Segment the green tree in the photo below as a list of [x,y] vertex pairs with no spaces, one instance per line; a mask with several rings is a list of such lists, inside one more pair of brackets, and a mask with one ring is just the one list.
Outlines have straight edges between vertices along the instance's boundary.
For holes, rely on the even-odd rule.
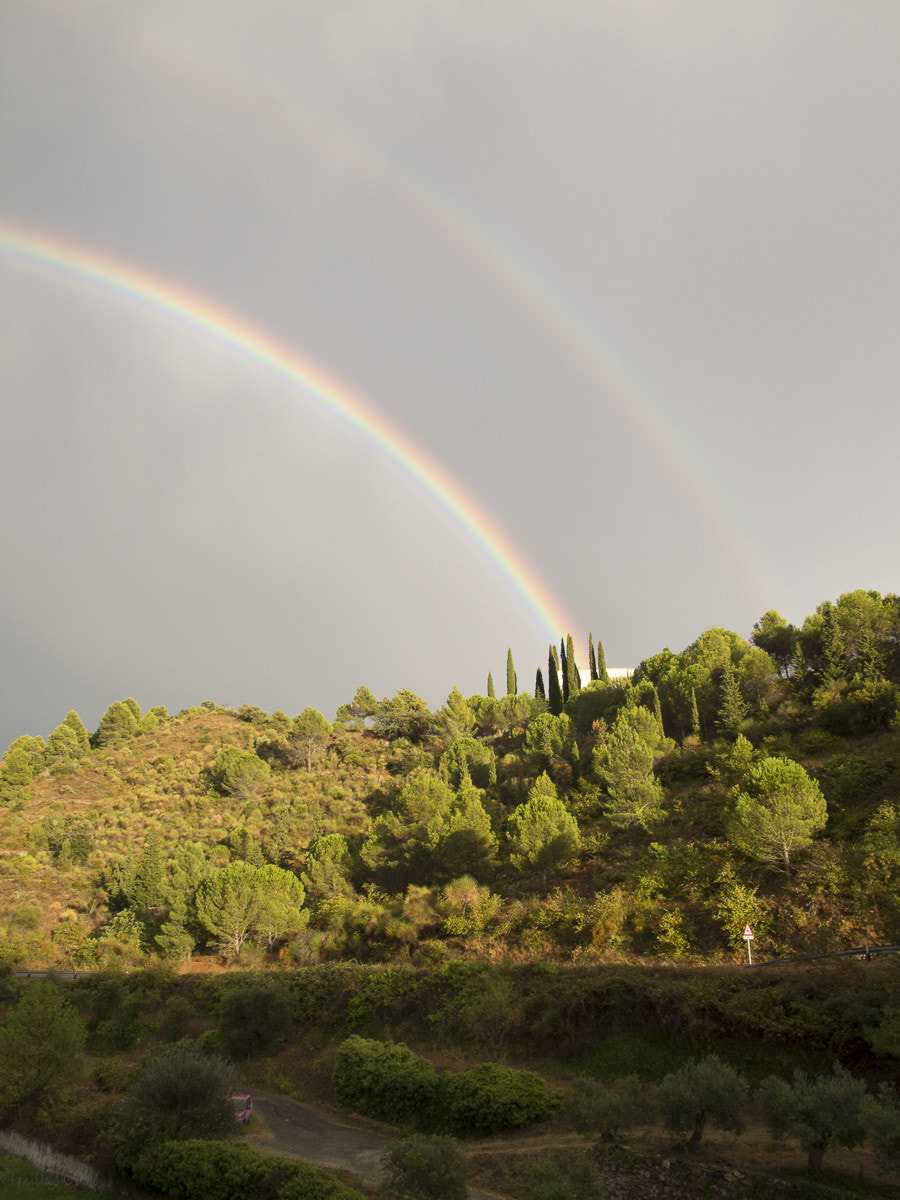
[[487,681],[487,690],[486,695],[490,698],[495,698],[495,691],[494,684],[491,672],[489,671]]
[[791,675],[799,632],[794,626],[788,623],[775,610],[769,610],[754,626],[751,642],[771,656],[782,679],[788,679]]
[[548,689],[547,696],[550,712],[555,715],[561,714],[563,707],[563,696],[560,684],[558,657],[554,648],[551,644],[548,657]]
[[721,680],[721,697],[716,722],[717,728],[724,734],[732,738],[736,738],[749,714],[749,707],[742,694],[735,671],[729,660],[723,670]]
[[580,852],[580,837],[576,820],[558,798],[555,785],[546,773],[541,775],[530,791],[527,802],[517,807],[508,819],[507,836],[511,862],[519,869],[531,868],[541,875],[545,892],[549,871],[560,868],[574,860]]
[[506,695],[517,695],[517,682],[512,653],[511,649],[508,650],[506,669]]
[[456,1141],[452,1138],[411,1135],[389,1147],[381,1155],[385,1184],[390,1191],[413,1200],[466,1200],[468,1193],[468,1167]]
[[617,1141],[622,1132],[647,1120],[652,1107],[646,1085],[635,1073],[616,1079],[611,1086],[597,1078],[582,1076],[574,1079],[571,1096],[566,1106],[567,1111],[577,1132],[586,1137],[595,1137],[598,1143]]
[[874,1098],[867,1094],[864,1080],[855,1078],[837,1064],[832,1075],[811,1078],[797,1069],[791,1083],[777,1076],[771,1076],[763,1080],[755,1095],[757,1107],[776,1140],[787,1135],[797,1138],[803,1151],[807,1153],[809,1171],[821,1171],[824,1152],[834,1143],[848,1147],[863,1143],[878,1120],[878,1105]]
[[200,881],[196,893],[195,901],[197,914],[201,924],[223,950],[238,957],[244,943],[257,928],[266,898],[265,890],[268,885],[266,878],[261,875],[262,869],[243,862],[236,862],[213,872]]
[[606,790],[608,796],[604,804],[606,815],[614,825],[623,828],[637,825],[645,829],[664,815],[664,792],[653,772],[653,750],[635,726],[637,721],[641,722],[658,737],[659,729],[654,717],[644,708],[635,709],[631,717],[624,709],[616,719],[604,742],[597,746],[593,753],[594,772]]
[[579,669],[576,662],[573,639],[570,633],[566,640],[566,654],[565,658],[566,670],[566,682],[567,700],[577,694],[581,686]]
[[57,985],[49,980],[39,980],[29,984],[20,995],[18,1003],[0,1027],[0,1079],[4,1080],[0,1094],[0,1113],[7,1113],[20,1105],[36,1101],[78,1076],[85,1037],[85,1027],[74,1008],[64,999]]
[[377,733],[391,739],[405,737],[415,744],[422,740],[433,728],[433,717],[423,699],[406,689],[401,689],[391,698],[385,698],[379,703],[374,722],[374,727]]
[[305,898],[305,889],[296,876],[291,872],[272,864],[266,864],[257,868],[262,897],[252,932],[271,949],[274,944],[298,932],[306,926],[309,914],[303,909]]
[[79,715],[76,711],[70,709],[63,723],[71,728],[76,735],[76,739],[79,749],[79,757],[88,753],[90,749],[90,736]]
[[733,806],[730,819],[731,839],[753,857],[780,867],[790,877],[792,872],[791,859],[795,853],[811,844],[814,834],[824,828],[827,818],[826,802],[818,783],[810,777],[801,765],[789,759],[775,757],[764,759],[753,766],[741,784],[732,789],[731,796]]
[[542,701],[546,700],[546,693],[541,668],[537,668],[535,680],[534,699]]
[[357,689],[353,699],[349,706],[351,712],[354,717],[363,721],[374,716],[378,708],[377,699],[368,687],[361,685]]
[[688,1150],[695,1150],[702,1138],[707,1121],[719,1128],[740,1133],[744,1126],[744,1111],[747,1100],[747,1085],[734,1069],[713,1054],[699,1061],[693,1060],[677,1071],[666,1075],[659,1084],[657,1097],[666,1127],[676,1133],[692,1132],[685,1145]]
[[307,771],[312,771],[312,765],[324,754],[332,735],[331,727],[323,715],[313,707],[308,706],[293,720],[290,739],[298,749],[306,765]]
[[196,1043],[183,1041],[165,1047],[147,1057],[140,1072],[129,1085],[119,1116],[116,1156],[120,1166],[128,1169],[151,1147],[167,1141],[195,1138],[212,1139],[226,1137],[236,1131],[236,1122],[230,1097],[236,1087],[233,1072],[220,1057],[205,1055]]
[[538,774],[546,771],[556,781],[563,785],[570,784],[579,761],[578,740],[572,721],[565,712],[555,717],[550,711],[536,715],[528,724],[523,745],[523,757],[529,773]]
[[93,742],[97,747],[113,746],[128,738],[132,737],[137,733],[139,717],[135,715],[133,707],[135,701],[117,701],[110,706],[104,714],[94,735]]
[[271,769],[269,764],[253,753],[230,748],[218,756],[222,766],[220,774],[222,791],[232,796],[239,802],[244,804],[258,799],[267,793],[271,785]]
[[597,660],[594,645],[592,633],[589,633],[589,642],[588,646],[589,652],[589,664],[590,680],[595,682],[598,678],[598,673]]
[[24,800],[28,788],[35,776],[42,768],[45,749],[43,738],[23,735],[13,741],[5,753],[0,774],[0,802],[11,803]]
[[596,643],[597,677],[601,682],[609,682],[609,678],[605,656],[602,642],[598,639]]
[[47,741],[44,757],[44,765],[54,774],[61,774],[70,772],[76,769],[81,752],[76,732],[72,727],[64,722],[55,728]]
[[318,837],[311,847],[301,879],[313,905],[331,896],[351,897],[355,894],[350,878],[353,867],[353,861],[347,839],[341,834],[329,834]]
[[161,902],[165,878],[165,860],[163,844],[159,831],[152,829],[135,868],[128,897],[130,903],[140,908],[147,909],[153,908]]
[[442,735],[449,742],[468,737],[474,730],[476,723],[475,715],[468,703],[458,688],[454,686],[448,696],[447,702],[439,712],[437,718],[437,724]]

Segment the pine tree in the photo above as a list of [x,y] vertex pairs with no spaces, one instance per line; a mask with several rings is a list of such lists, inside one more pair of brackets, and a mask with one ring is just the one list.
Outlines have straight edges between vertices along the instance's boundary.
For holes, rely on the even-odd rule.
[[559,671],[559,664],[556,655],[555,647],[551,645],[548,658],[548,691],[547,696],[551,713],[557,716],[561,714],[563,707],[563,696],[560,688]]
[[605,682],[609,682],[609,677],[602,642],[598,639],[596,645],[597,673],[598,680]]
[[654,711],[659,727],[661,737],[665,737],[665,731],[659,694],[655,686],[653,686],[652,691],[654,706]]
[[597,663],[592,634],[593,633],[589,633],[589,668],[591,682],[598,679]]
[[716,721],[717,728],[727,736],[734,738],[739,734],[743,723],[749,715],[749,706],[741,693],[738,681],[730,661],[724,668],[722,676],[721,698]]
[[495,690],[493,681],[491,673],[489,671],[487,681],[487,697],[491,698],[495,698]]
[[544,700],[546,699],[546,695],[541,668],[538,668],[536,673],[534,699]]
[[508,649],[506,672],[506,695],[517,695],[517,683],[512,654],[511,649]]
[[580,689],[580,674],[575,657],[574,644],[572,636],[568,634],[566,642],[566,672],[569,696],[571,696],[577,693]]

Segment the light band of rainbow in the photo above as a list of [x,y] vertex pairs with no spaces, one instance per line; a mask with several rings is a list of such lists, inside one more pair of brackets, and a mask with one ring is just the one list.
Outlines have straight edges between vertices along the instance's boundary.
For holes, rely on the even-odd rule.
[[448,474],[366,402],[328,373],[239,316],[192,291],[138,267],[48,233],[0,220],[0,250],[9,256],[79,278],[192,329],[272,371],[357,428],[426,489],[484,551],[520,595],[553,641],[576,626],[508,539]]

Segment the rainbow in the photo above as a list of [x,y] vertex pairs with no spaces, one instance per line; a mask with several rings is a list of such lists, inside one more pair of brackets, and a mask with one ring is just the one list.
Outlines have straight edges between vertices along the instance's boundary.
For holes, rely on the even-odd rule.
[[413,478],[436,500],[480,547],[513,586],[553,640],[576,626],[505,535],[448,474],[369,404],[328,373],[243,318],[196,293],[134,265],[43,231],[0,220],[0,251],[11,258],[46,267],[97,286],[146,310],[181,324],[268,370],[308,395],[360,431]]
[[631,369],[625,367],[571,303],[510,246],[410,168],[364,140],[342,120],[305,97],[288,96],[282,87],[216,52],[207,38],[202,41],[145,9],[129,13],[145,47],[149,45],[172,66],[195,75],[204,71],[211,85],[229,88],[279,110],[302,135],[339,149],[365,171],[367,181],[376,186],[400,209],[438,241],[450,246],[457,258],[468,261],[478,279],[488,280],[502,297],[522,312],[543,337],[561,349],[567,362],[598,390],[598,401],[616,405],[692,503],[716,538],[724,558],[729,558],[762,609],[772,606],[774,596],[787,597],[762,547],[722,492],[684,434],[678,430],[661,405],[651,400]]

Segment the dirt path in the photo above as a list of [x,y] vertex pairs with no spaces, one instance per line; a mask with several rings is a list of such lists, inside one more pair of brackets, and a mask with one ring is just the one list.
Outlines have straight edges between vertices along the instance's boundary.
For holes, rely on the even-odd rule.
[[[251,1122],[247,1139],[261,1151],[287,1156],[296,1156],[316,1165],[378,1183],[381,1177],[380,1156],[384,1149],[398,1139],[379,1133],[348,1117],[344,1123],[323,1115],[309,1106],[284,1096],[248,1088],[253,1096],[254,1110],[263,1120]],[[470,1189],[471,1200],[497,1200],[486,1193]]]

